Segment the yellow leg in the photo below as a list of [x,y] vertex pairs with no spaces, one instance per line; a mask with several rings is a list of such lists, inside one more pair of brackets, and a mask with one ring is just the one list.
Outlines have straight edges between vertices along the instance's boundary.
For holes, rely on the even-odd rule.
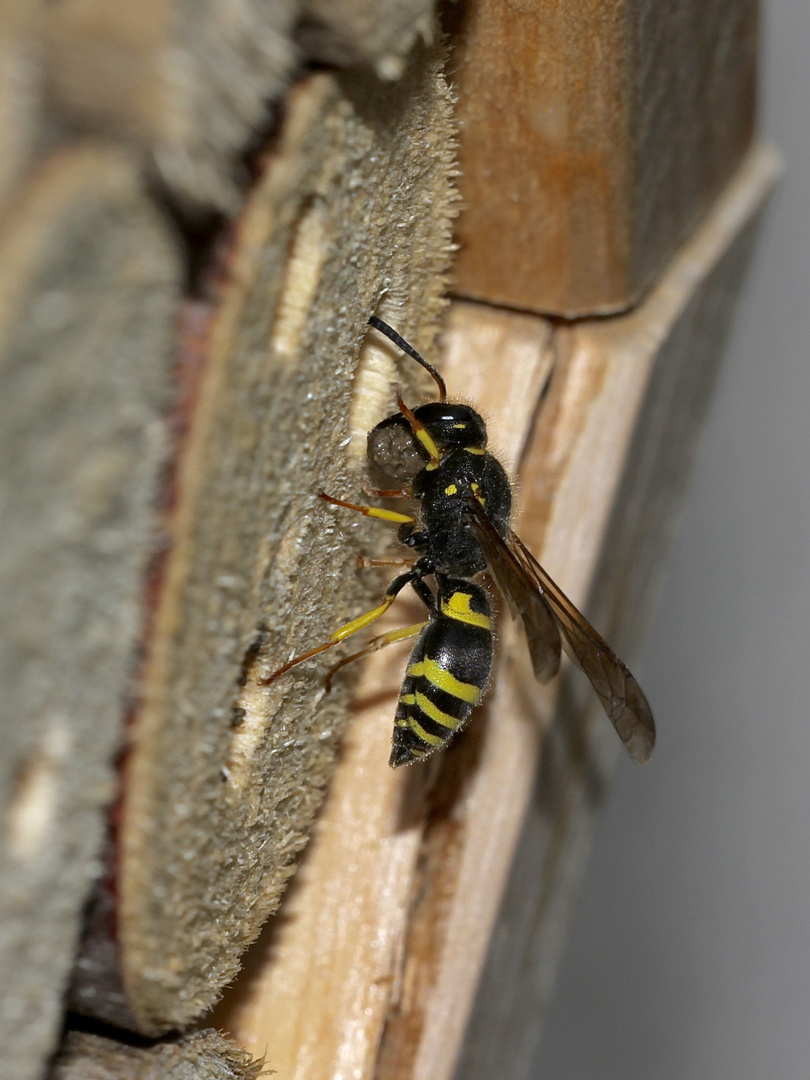
[[319,497],[333,505],[351,509],[368,516],[398,523],[414,523],[415,519],[413,516],[381,508],[361,505],[338,499],[328,495],[320,490]]
[[338,662],[327,674],[324,685],[327,692],[331,690],[332,680],[337,671],[352,662],[392,644],[417,635],[428,625],[428,620],[420,623],[407,626],[372,638],[364,648]]
[[319,654],[338,644],[348,637],[362,629],[383,615],[389,608],[396,597],[396,593],[386,594],[382,603],[377,607],[344,625],[334,632],[326,642],[294,658],[260,681],[265,685],[269,685],[282,675],[298,664]]

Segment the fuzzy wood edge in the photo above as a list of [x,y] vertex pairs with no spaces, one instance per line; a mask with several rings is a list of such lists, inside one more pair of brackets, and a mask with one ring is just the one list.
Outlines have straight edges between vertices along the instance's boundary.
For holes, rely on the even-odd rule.
[[209,1029],[174,1039],[149,1047],[134,1046],[89,1033],[74,1031],[67,1034],[65,1041],[48,1074],[48,1080],[193,1080],[257,1080],[263,1071],[263,1061],[254,1059],[218,1032]]
[[423,348],[429,348],[441,307],[455,197],[451,184],[453,141],[440,52],[417,49],[401,82],[384,84],[369,73],[314,76],[290,100],[287,121],[236,229],[205,347],[206,359],[172,485],[174,503],[166,522],[170,548],[153,586],[157,600],[148,640],[140,707],[132,725],[118,835],[118,944],[129,1022],[150,1035],[189,1022],[207,1008],[238,969],[241,953],[278,902],[331,776],[345,719],[346,685],[325,700],[318,664],[268,688],[260,680],[294,649],[322,640],[333,625],[328,613],[369,606],[375,580],[355,574],[355,547],[344,542],[344,526],[317,498],[318,487],[357,496],[367,429],[392,406],[393,352],[368,343],[357,361],[369,314],[377,309]]

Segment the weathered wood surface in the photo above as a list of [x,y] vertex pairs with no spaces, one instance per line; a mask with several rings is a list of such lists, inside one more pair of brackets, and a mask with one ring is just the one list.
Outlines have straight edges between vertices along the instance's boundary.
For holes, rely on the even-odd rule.
[[[289,102],[287,121],[235,230],[206,343],[204,369],[171,487],[174,503],[165,521],[169,548],[155,581],[155,604],[125,770],[118,833],[118,944],[129,1022],[146,1033],[159,1033],[199,1017],[238,970],[240,954],[277,904],[332,773],[345,718],[345,689],[325,701],[320,678],[312,673],[265,688],[259,679],[296,647],[322,640],[345,609],[368,604],[376,582],[355,572],[355,547],[341,542],[342,527],[317,499],[317,488],[358,494],[369,412],[378,420],[392,408],[392,355],[371,348],[357,361],[369,314],[376,309],[422,347],[429,348],[443,301],[454,197],[450,182],[449,98],[439,71],[441,55],[419,49],[400,82],[384,84],[370,74],[319,75],[299,86]],[[359,441],[345,446],[359,424]]]
[[0,10],[0,218],[4,206],[24,177],[26,168],[37,152],[40,126],[42,74],[40,57],[36,48],[22,31],[25,20],[25,4],[10,10]]
[[[337,454],[346,437],[364,432],[392,406],[393,354],[368,343],[357,361],[368,315],[375,308],[427,350],[442,310],[454,199],[451,183],[453,140],[439,51],[417,47],[397,84],[365,72],[314,76],[295,88],[275,141],[257,162],[250,196],[231,235],[222,239],[195,298],[179,304],[185,269],[201,260],[156,207],[137,137],[97,84],[95,105],[113,110],[101,124],[133,152],[98,143],[43,156],[43,140],[60,130],[59,97],[40,69],[43,26],[32,6],[0,14],[0,48],[14,60],[0,83],[0,251],[0,365],[4,515],[0,575],[4,598],[4,750],[0,792],[4,813],[0,946],[8,977],[0,994],[1,1075],[20,1080],[37,1075],[56,1035],[81,912],[102,851],[105,808],[116,795],[111,765],[129,712],[136,747],[127,771],[139,821],[115,811],[124,848],[117,894],[109,878],[72,986],[75,1006],[154,1032],[185,1022],[209,1004],[281,890],[326,783],[340,730],[340,695],[314,719],[318,688],[299,689],[282,725],[269,723],[269,694],[243,686],[258,638],[274,649],[297,618],[300,633],[322,634],[325,596],[367,598],[375,583],[355,577],[350,549],[334,555],[334,535],[298,471],[348,489],[363,447]],[[62,6],[48,29],[50,49],[64,45],[62,17],[98,31],[95,43],[112,79],[134,73],[104,35],[121,32],[116,8],[106,21],[88,4]],[[328,572],[317,579],[298,574],[300,516]],[[141,641],[146,624],[162,637],[150,651]],[[142,719],[159,730],[160,745],[150,744]],[[203,184],[195,189],[201,205],[216,200]],[[273,772],[268,789],[254,787],[255,775]],[[299,769],[311,776],[309,789],[297,783]],[[143,692],[138,665],[149,658]],[[132,92],[149,81],[140,68]],[[160,787],[180,761],[168,791]]]
[[141,585],[155,541],[156,511],[153,500],[167,440],[165,413],[170,395],[174,312],[182,276],[177,250],[164,224],[142,192],[137,166],[120,151],[89,146],[51,155],[31,177],[26,190],[0,228],[0,455],[2,538],[0,545],[0,681],[3,691],[0,713],[0,813],[3,825],[0,841],[0,1076],[13,1080],[36,1076],[58,1030],[64,986],[75,949],[83,903],[96,873],[106,807],[115,792],[111,760],[120,743],[121,719],[132,691],[134,649],[142,631]]
[[148,1047],[135,1046],[84,1032],[69,1032],[48,1076],[48,1080],[257,1080],[263,1070],[262,1062],[253,1058],[216,1031],[208,1029]]
[[569,317],[618,311],[637,301],[705,213],[746,152],[753,138],[757,31],[757,0],[706,0],[663,4],[660,0],[569,0],[561,1],[481,0],[447,8],[453,24],[451,78],[459,99],[461,190],[464,206],[457,230],[461,246],[455,270],[455,287],[461,295]]
[[275,123],[271,102],[280,105],[293,79],[313,59],[373,65],[384,77],[399,77],[416,38],[432,40],[433,0],[344,1],[339,5],[310,0],[209,0],[146,0],[137,4],[110,4],[102,0],[71,0],[31,16],[29,32],[45,53],[44,84],[63,122],[128,137],[144,148],[170,191],[199,211],[214,206],[234,213],[239,210],[248,179],[242,154]]
[[[538,690],[512,627],[505,625],[502,634],[500,671],[486,708],[454,746],[423,769],[394,774],[385,768],[394,704],[404,661],[392,648],[370,659],[358,691],[358,716],[346,736],[341,763],[283,912],[253,948],[245,971],[219,1007],[215,1017],[248,1048],[264,1050],[282,1080],[313,1080],[338,1073],[381,1080],[506,1075],[525,1055],[507,1052],[507,1018],[496,1000],[523,961],[511,948],[483,1002],[474,1019],[464,1057],[458,1062],[523,823],[533,799],[537,764],[549,730],[556,689]],[[544,320],[461,303],[453,304],[442,364],[451,392],[485,404],[495,444],[513,464],[522,456],[519,530],[575,602],[584,603],[605,545],[626,468],[642,473],[645,494],[661,474],[647,462],[677,459],[679,477],[689,439],[671,440],[688,432],[703,407],[699,369],[715,357],[745,254],[747,233],[777,173],[773,154],[760,150],[751,156],[708,220],[639,310],[622,318],[560,328]],[[554,902],[540,908],[541,931],[571,898],[566,886],[582,845],[582,831],[569,827],[573,788],[550,771],[538,811],[547,839],[530,865],[543,867],[542,881]],[[583,728],[585,687],[574,683],[578,708],[568,712],[568,745],[581,803],[589,781],[599,780],[599,747],[615,737],[601,714],[593,733]],[[673,424],[644,419],[645,403],[680,383],[689,390],[675,393]],[[624,552],[614,568],[602,566],[604,586],[615,601],[633,577]],[[529,979],[547,975],[553,952],[533,953]],[[630,534],[648,521],[637,503]],[[522,1028],[517,1041],[522,1053],[530,1036]],[[560,922],[554,921],[552,939],[557,947]]]

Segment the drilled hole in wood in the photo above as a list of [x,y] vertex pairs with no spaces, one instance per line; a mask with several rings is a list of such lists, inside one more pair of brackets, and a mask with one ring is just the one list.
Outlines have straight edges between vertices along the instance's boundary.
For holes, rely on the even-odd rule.
[[6,842],[9,855],[21,862],[31,862],[42,849],[54,822],[58,804],[58,777],[61,766],[67,756],[69,740],[67,728],[53,723],[43,734],[29,756],[18,766],[11,800],[6,810]]
[[275,691],[260,682],[267,673],[267,663],[264,655],[268,634],[266,628],[260,628],[255,638],[246,651],[242,664],[239,690],[234,700],[231,717],[232,740],[226,766],[223,772],[225,779],[234,786],[241,788],[252,781],[251,765],[257,750],[264,738],[267,727],[276,709],[269,707],[268,697],[272,698]]
[[[355,466],[365,465],[368,433],[383,419],[395,411],[393,386],[397,380],[399,351],[394,344],[377,331],[370,328],[361,349],[357,368],[355,373],[349,425],[351,440],[347,447],[347,455]],[[384,311],[374,312],[387,323],[390,318],[397,318]]]
[[278,358],[293,363],[298,357],[304,332],[318,286],[327,251],[323,210],[320,200],[311,197],[304,205],[294,230],[285,266],[283,283],[280,292],[270,344]]

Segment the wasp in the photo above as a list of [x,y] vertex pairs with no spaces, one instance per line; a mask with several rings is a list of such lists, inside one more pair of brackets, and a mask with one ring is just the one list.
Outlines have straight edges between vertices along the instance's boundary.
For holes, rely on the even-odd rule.
[[[438,399],[410,410],[397,392],[398,412],[379,423],[367,437],[370,464],[394,487],[368,490],[375,497],[412,499],[413,513],[351,503],[320,492],[320,497],[330,503],[399,525],[398,540],[413,551],[413,557],[397,561],[408,569],[390,582],[379,606],[340,627],[323,643],[291,659],[264,680],[268,684],[303,661],[333,647],[377,620],[408,585],[427,609],[424,621],[371,638],[365,647],[340,661],[327,676],[327,689],[335,672],[350,662],[397,641],[416,636],[396,708],[390,766],[399,767],[424,758],[445,745],[465,724],[486,693],[494,657],[493,614],[487,590],[476,579],[488,570],[514,616],[522,619],[534,673],[539,682],[546,683],[558,672],[562,647],[588,678],[630,757],[639,764],[649,760],[656,738],[651,708],[632,673],[544,570],[511,528],[512,488],[503,466],[487,448],[487,427],[478,412],[466,404],[449,402],[441,374],[390,326],[374,315],[368,322],[430,373],[438,388]],[[388,565],[387,561],[369,561],[371,565]]]

